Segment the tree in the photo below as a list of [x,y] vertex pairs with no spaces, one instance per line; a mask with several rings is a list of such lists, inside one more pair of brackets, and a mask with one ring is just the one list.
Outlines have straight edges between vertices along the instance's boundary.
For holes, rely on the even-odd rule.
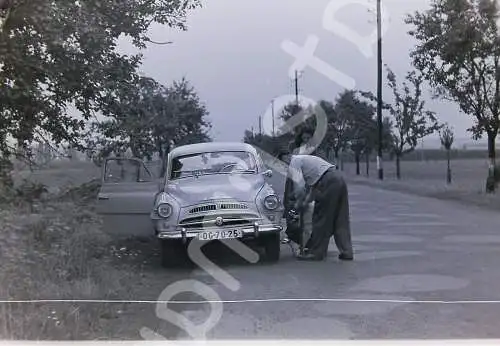
[[[372,154],[374,150],[378,148],[379,139],[377,130],[378,128],[374,118],[374,122],[372,131],[366,131],[367,139],[365,147],[363,150],[363,153],[365,157],[366,175],[369,176],[370,168],[370,159]],[[392,132],[393,124],[390,118],[386,116],[382,118],[382,136],[381,140],[382,144],[382,149],[383,153],[389,153],[393,152],[393,134]]]
[[[310,115],[309,109],[305,109],[302,105],[291,102],[283,107],[279,115],[283,123],[277,130],[277,137],[282,138],[282,141],[288,141],[291,146],[295,139],[302,131],[307,129],[314,131],[315,127],[315,121],[314,117]],[[294,118],[293,121],[290,119]]]
[[347,94],[353,98],[350,101],[350,112],[344,117],[348,119],[347,135],[348,145],[354,154],[356,165],[356,174],[360,176],[360,164],[361,154],[369,155],[373,149],[375,144],[374,138],[374,134],[376,134],[377,126],[375,119],[373,117],[376,111],[374,107],[368,103],[358,99],[355,93]]
[[[134,157],[143,158],[150,158],[157,149],[152,138],[152,129],[155,118],[165,113],[166,109],[165,99],[161,94],[162,88],[157,82],[150,78],[134,76],[134,80],[129,83],[122,83],[112,97],[106,101],[102,111],[105,120],[92,122],[91,134],[99,136],[96,141],[89,140],[87,147],[100,148],[98,154],[105,157],[111,153],[122,154],[129,149]],[[174,118],[169,118],[167,124],[171,124]]]
[[[396,169],[397,179],[401,178],[400,162],[402,157],[406,154],[415,150],[419,140],[441,129],[442,125],[439,124],[434,112],[425,109],[425,102],[422,98],[422,91],[423,75],[417,75],[415,71],[411,71],[407,73],[405,80],[402,84],[402,92],[397,83],[396,76],[392,70],[387,67],[387,72],[388,86],[392,89],[394,100],[391,104],[383,102],[384,108],[389,110],[393,123],[392,143],[391,148],[396,158]],[[376,100],[376,97],[370,92],[363,93],[372,100]]]
[[244,143],[249,143],[247,144],[255,145],[257,141],[256,140],[256,136],[253,132],[249,130],[245,130],[243,140]]
[[166,124],[166,119],[161,119],[161,117],[157,117],[154,123],[154,131],[153,136],[155,139],[155,143],[163,143],[167,140],[171,139],[176,146],[194,143],[207,142],[212,141],[209,132],[211,128],[211,123],[207,118],[209,113],[205,106],[200,99],[195,89],[185,78],[175,82],[165,90],[167,105],[171,105],[170,111],[173,118],[177,120],[174,134],[168,133],[171,137],[166,136],[167,132],[173,127]]
[[[393,132],[394,123],[393,122],[389,116],[384,116],[382,122],[382,127],[383,125],[382,134],[382,139],[381,137],[382,144],[382,148],[384,152],[388,152],[390,153],[394,151],[394,147]],[[379,141],[378,136],[377,136],[376,140],[377,146]]]
[[[377,141],[376,137],[377,133],[373,131],[371,131],[366,133],[367,137],[366,136],[366,141],[364,147],[362,151],[362,155],[364,155],[365,161],[365,166],[366,176],[370,176],[370,159],[374,149],[375,149]],[[375,130],[376,128],[376,124],[374,124],[375,126]]]
[[[253,145],[263,151],[272,155],[276,154],[282,150],[292,150],[296,149],[298,137],[305,131],[312,134],[317,130],[317,122],[315,108],[311,105],[305,107],[295,102],[291,102],[278,111],[279,117],[283,123],[276,124],[278,125],[274,136],[258,133],[254,135],[253,131],[246,130],[244,136],[243,141]],[[321,149],[324,143],[320,143],[319,147],[315,150],[314,154],[321,154]]]
[[[290,149],[297,149],[297,147],[305,144],[306,143],[299,144],[304,133],[309,133],[312,137],[321,126],[318,122],[317,115],[318,104],[314,106],[309,104],[307,107],[292,102],[284,107],[281,112],[280,117],[284,123],[280,125],[277,132],[277,136],[274,140],[281,147],[286,146]],[[323,155],[326,148],[324,142],[314,143],[315,139],[311,138],[312,141],[308,143],[310,147],[314,147],[313,155]],[[319,105],[321,108],[321,101]]]
[[[347,150],[349,143],[349,126],[351,119],[351,115],[354,110],[356,101],[355,92],[351,90],[345,90],[337,96],[335,106],[333,103],[326,101],[321,101],[321,106],[325,112],[328,118],[328,125],[325,143],[327,146],[333,150],[336,163],[339,163],[339,152]],[[337,170],[339,167],[337,164]]]
[[[264,133],[254,133],[253,129],[251,130],[245,130],[243,140],[244,142],[252,145],[261,151],[269,154],[273,156],[277,155],[279,151],[283,149],[288,150],[292,150],[293,139],[298,129],[286,123],[286,122],[295,115],[300,113],[302,111],[302,107],[294,103],[286,104],[279,112],[279,118],[284,121],[282,124],[278,124],[274,137],[267,135]],[[300,129],[303,125],[302,123],[298,125]]]
[[453,129],[446,124],[441,130],[440,133],[440,140],[442,145],[446,151],[447,153],[447,183],[450,184],[452,180],[451,171],[450,158],[450,153],[454,140],[454,136]]
[[288,143],[286,139],[282,137],[274,137],[263,134],[255,134],[251,132],[253,131],[246,130],[244,135],[243,142],[250,144],[264,152],[268,153],[273,156],[277,155],[281,149],[287,149]]
[[[423,12],[417,12],[407,17],[406,22],[415,27],[408,33],[420,43],[411,54],[414,66],[422,72],[435,90],[435,96],[458,103],[462,112],[474,118],[475,124],[469,130],[475,139],[479,139],[486,132],[488,139],[488,154],[490,163],[489,178],[494,177],[496,152],[495,143],[500,127],[500,37],[498,25],[499,5],[496,0],[432,0],[430,9]],[[489,192],[493,192],[495,188],[494,184]]]
[[[13,140],[25,146],[33,141],[36,131],[47,133],[55,144],[65,141],[77,145],[87,120],[105,107],[105,102],[113,97],[118,84],[131,81],[142,59],[141,55],[132,56],[122,55],[117,48],[117,39],[128,36],[136,47],[143,49],[150,40],[147,35],[152,23],[162,24],[186,30],[185,18],[188,11],[200,5],[198,0],[163,1],[157,0],[104,1],[98,0],[74,1],[44,1],[0,0],[0,153],[3,171],[9,170],[4,163],[8,163],[12,148],[10,144]],[[78,119],[67,113],[71,104],[83,115]]]
[[130,149],[134,157],[151,159],[155,153],[164,161],[170,149],[170,145],[181,145],[212,140],[208,134],[211,124],[206,118],[208,113],[204,105],[202,105],[195,91],[184,78],[167,88],[148,77],[138,77],[135,81],[118,91],[115,98],[107,102],[108,106],[104,110],[105,120],[93,123],[91,134],[98,134],[98,138],[89,138],[89,147],[100,147],[98,156],[108,156],[111,152],[123,153]]

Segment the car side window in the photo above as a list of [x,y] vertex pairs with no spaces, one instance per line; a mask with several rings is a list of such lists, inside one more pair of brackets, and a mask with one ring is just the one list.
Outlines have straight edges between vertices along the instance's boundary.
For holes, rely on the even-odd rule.
[[152,177],[150,173],[146,168],[142,162],[137,160],[123,159],[113,159],[107,161],[105,174],[104,181],[106,183],[127,183],[140,182],[151,181]]

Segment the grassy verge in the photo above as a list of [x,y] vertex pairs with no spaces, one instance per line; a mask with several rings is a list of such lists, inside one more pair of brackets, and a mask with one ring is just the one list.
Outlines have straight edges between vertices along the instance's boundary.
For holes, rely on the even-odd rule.
[[352,184],[359,184],[384,189],[412,194],[423,197],[428,197],[460,203],[464,205],[471,205],[497,211],[500,211],[500,193],[488,194],[478,188],[474,189],[469,186],[463,186],[455,184],[447,185],[443,183],[438,183],[431,181],[412,179],[403,179],[400,181],[389,179],[381,181],[374,177],[369,178],[360,176],[354,176],[350,174],[344,174],[347,181]]
[[[127,284],[138,274],[130,270],[121,270],[112,264],[114,256],[110,240],[101,228],[101,222],[94,211],[92,205],[75,200],[73,194],[66,194],[63,198],[53,199],[39,203],[35,208],[12,204],[0,206],[0,255],[2,259],[0,270],[0,299],[5,300],[63,299],[128,299]],[[103,304],[41,303],[13,303],[0,304],[0,339],[59,340],[95,339],[112,335],[117,329],[109,330],[109,324],[122,313],[125,307],[116,305]]]

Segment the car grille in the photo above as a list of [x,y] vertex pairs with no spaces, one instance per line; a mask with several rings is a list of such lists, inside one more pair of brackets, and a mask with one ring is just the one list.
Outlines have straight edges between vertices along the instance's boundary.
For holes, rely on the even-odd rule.
[[260,220],[259,216],[255,214],[227,214],[223,215],[218,215],[198,216],[186,218],[179,223],[180,226],[186,228],[197,228],[212,227],[216,226],[215,221],[218,216],[222,216],[224,220],[224,224],[220,227],[232,226],[236,226],[243,227],[253,225],[253,223]]
[[220,210],[245,210],[249,208],[246,204],[234,202],[221,202],[219,203],[213,203],[201,205],[190,209],[189,212],[191,214],[201,213],[206,212]]
[[215,204],[208,204],[210,205],[205,205],[196,207],[191,209],[189,212],[191,214],[204,212],[213,211],[217,210],[217,205]]

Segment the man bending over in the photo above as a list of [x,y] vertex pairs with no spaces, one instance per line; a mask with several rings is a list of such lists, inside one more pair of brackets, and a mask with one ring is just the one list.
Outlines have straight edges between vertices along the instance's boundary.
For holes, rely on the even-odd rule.
[[334,165],[318,157],[311,155],[290,155],[286,153],[280,153],[280,159],[289,165],[287,183],[285,189],[285,216],[290,210],[289,198],[294,197],[294,209],[300,212],[309,202],[314,201],[314,207],[312,221],[312,234],[306,245],[307,253],[299,256],[300,260],[320,261],[326,258],[330,239],[333,235],[337,247],[340,253],[339,260],[353,260],[353,251],[351,237],[348,192],[347,186],[344,180],[336,171]]

